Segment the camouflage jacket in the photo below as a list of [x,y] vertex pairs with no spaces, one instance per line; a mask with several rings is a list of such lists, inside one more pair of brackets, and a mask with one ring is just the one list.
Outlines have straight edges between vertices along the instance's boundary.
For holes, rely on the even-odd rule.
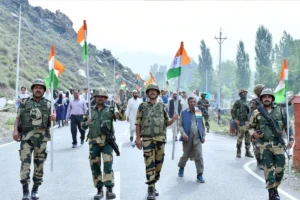
[[141,127],[141,137],[146,138],[152,138],[157,141],[166,142],[166,129],[169,118],[168,119],[168,114],[166,110],[166,105],[162,104],[164,103],[159,102],[155,104],[151,104],[150,102],[145,102],[141,104],[140,105],[137,112],[137,114],[136,125],[140,125]]
[[50,141],[51,137],[50,136],[49,130],[50,124],[51,106],[51,102],[45,98],[41,98],[41,100],[39,101],[35,101],[32,96],[31,98],[27,98],[22,100],[19,107],[17,112],[17,116],[20,120],[22,132],[21,130],[21,136],[22,140],[45,141]]
[[[250,135],[253,135],[255,131],[259,130],[263,132],[264,134],[263,138],[262,138],[258,140],[260,144],[273,141],[274,143],[278,143],[278,140],[273,133],[266,119],[260,114],[258,110],[255,110],[249,122],[249,131]],[[268,112],[269,117],[274,120],[278,129],[281,133],[282,134],[284,129],[285,133],[287,130],[287,121],[286,114],[285,110],[278,106],[274,105],[273,105],[271,110],[269,111]],[[289,141],[294,141],[294,135],[291,123],[290,122],[289,131],[290,137]]]
[[106,124],[108,128],[113,134],[115,133],[113,125],[113,121],[117,119],[121,121],[122,121],[126,120],[126,116],[124,110],[120,109],[121,108],[117,105],[114,107],[108,105],[104,105],[103,109],[98,109],[97,106],[93,107],[91,110],[91,117],[92,121],[88,126],[86,123],[89,118],[89,114],[85,115],[81,124],[81,127],[85,130],[89,128],[89,133],[88,131],[87,139],[89,139],[89,143],[102,143],[102,144],[106,143],[106,134],[102,133],[100,129],[103,122],[106,122]]
[[127,98],[125,94],[119,94],[120,96],[120,100],[121,104],[120,102],[120,108],[125,111],[127,106]]
[[231,110],[231,114],[233,119],[236,119],[240,121],[240,125],[243,126],[244,124],[244,122],[248,121],[249,115],[249,109],[248,102],[246,100],[238,99],[234,104]]
[[202,99],[201,97],[197,103],[197,107],[202,111],[203,115],[208,115],[208,107],[210,106],[205,106],[202,104],[209,104],[209,101],[206,99]]

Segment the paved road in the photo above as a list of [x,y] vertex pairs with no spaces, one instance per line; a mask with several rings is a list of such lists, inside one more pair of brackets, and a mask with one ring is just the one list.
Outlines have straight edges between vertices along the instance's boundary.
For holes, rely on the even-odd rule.
[[[245,170],[243,166],[249,163],[249,168],[260,177],[263,177],[263,172],[255,169],[255,163],[250,164],[253,159],[247,158],[237,159],[235,156],[235,140],[232,138],[217,136],[213,134],[209,134],[206,139],[203,149],[205,167],[204,176],[206,183],[200,184],[196,182],[196,171],[194,162],[188,161],[185,171],[185,177],[181,178],[177,177],[178,168],[177,164],[181,154],[181,142],[176,143],[175,159],[171,160],[172,149],[171,130],[168,128],[168,142],[166,145],[166,152],[165,161],[160,180],[156,186],[161,195],[156,199],[167,200],[178,200],[185,199],[194,200],[198,199],[211,200],[229,200],[233,199],[252,200],[267,200],[267,190],[264,189],[265,184]],[[75,149],[71,149],[71,136],[69,127],[59,128],[54,128],[54,172],[50,172],[50,142],[48,146],[49,153],[45,168],[44,182],[40,189],[41,200],[91,200],[96,191],[93,186],[90,168],[88,158],[88,145],[86,144]],[[115,185],[114,189],[117,195],[117,199],[128,200],[142,200],[146,198],[147,185],[144,184],[145,178],[143,155],[137,148],[132,148],[129,139],[128,122],[118,122],[115,124],[116,128],[118,142],[121,146],[121,157],[114,157]],[[0,200],[16,200],[21,199],[22,193],[21,186],[19,183],[19,175],[20,163],[18,155],[19,143],[14,143],[8,145],[0,144],[0,166],[1,171],[0,180]],[[290,190],[289,188],[283,188],[285,192],[296,198],[291,198],[281,195],[283,200],[294,199],[300,199],[300,194]]]

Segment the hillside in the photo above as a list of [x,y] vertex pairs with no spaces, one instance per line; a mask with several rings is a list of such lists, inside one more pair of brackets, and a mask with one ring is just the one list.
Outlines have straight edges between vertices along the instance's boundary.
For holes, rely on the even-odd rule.
[[[74,30],[72,21],[64,14],[59,11],[53,12],[45,10],[40,7],[33,7],[29,5],[28,0],[21,0],[22,8],[22,17],[20,63],[20,73],[19,86],[29,87],[32,80],[36,78],[40,78],[45,79],[48,73],[48,56],[52,45],[55,45],[56,51],[56,57],[65,67],[65,71],[60,78],[60,82],[59,89],[64,91],[69,88],[77,88],[81,89],[86,87],[86,79],[78,74],[79,69],[85,70],[85,66],[81,59],[81,47],[77,42],[77,31]],[[0,66],[1,70],[0,77],[0,96],[9,97],[14,97],[16,73],[18,34],[18,5],[12,0],[0,0],[0,32],[2,40],[0,40]],[[116,65],[116,70],[126,81],[129,88],[135,88],[136,77],[133,73],[131,69],[118,62],[109,50],[97,50],[95,45],[89,44],[90,75],[91,79],[90,86],[93,88],[104,87],[111,91],[113,90],[113,64],[115,59]]]

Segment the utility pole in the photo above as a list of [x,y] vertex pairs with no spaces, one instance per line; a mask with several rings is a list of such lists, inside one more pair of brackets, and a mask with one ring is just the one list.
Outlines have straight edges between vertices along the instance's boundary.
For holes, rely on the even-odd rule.
[[218,89],[217,100],[218,104],[217,108],[219,109],[221,106],[220,107],[221,99],[221,48],[222,44],[225,40],[226,39],[228,38],[226,37],[222,38],[222,28],[220,28],[220,35],[218,39],[215,35],[214,39],[216,39],[219,44],[219,63],[218,78]]

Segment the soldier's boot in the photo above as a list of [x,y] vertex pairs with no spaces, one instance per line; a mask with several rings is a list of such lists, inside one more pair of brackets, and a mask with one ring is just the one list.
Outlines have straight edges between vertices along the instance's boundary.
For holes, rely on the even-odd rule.
[[156,198],[155,188],[153,187],[148,187],[148,193],[147,200],[155,200]]
[[115,199],[116,197],[115,193],[113,193],[112,188],[113,187],[107,187],[106,195],[106,199]]
[[250,148],[246,148],[246,151],[245,156],[248,157],[253,158],[253,156],[249,149]]
[[272,188],[268,190],[269,194],[269,200],[280,200],[280,198],[278,194],[277,196],[274,188]]
[[133,137],[130,137],[130,141],[132,142],[133,141]]
[[261,169],[259,170],[264,170],[263,164],[261,159],[257,159],[257,168]]
[[94,200],[99,200],[103,198],[103,196],[104,196],[102,187],[98,187],[100,188],[97,188],[97,193],[94,197]]
[[179,168],[178,176],[181,177],[185,176],[184,175],[184,168]]
[[155,196],[159,196],[159,192],[155,189]]
[[275,196],[274,194],[275,200],[280,200],[280,197],[278,192],[278,188],[275,188]]
[[207,128],[207,133],[209,133],[209,128]]
[[237,152],[236,156],[237,158],[241,158],[241,144],[237,144]]
[[31,199],[34,200],[38,200],[39,199],[38,190],[38,185],[33,185],[32,191],[31,194]]
[[30,200],[30,195],[28,187],[28,184],[24,185],[23,186],[23,196],[22,200]]

